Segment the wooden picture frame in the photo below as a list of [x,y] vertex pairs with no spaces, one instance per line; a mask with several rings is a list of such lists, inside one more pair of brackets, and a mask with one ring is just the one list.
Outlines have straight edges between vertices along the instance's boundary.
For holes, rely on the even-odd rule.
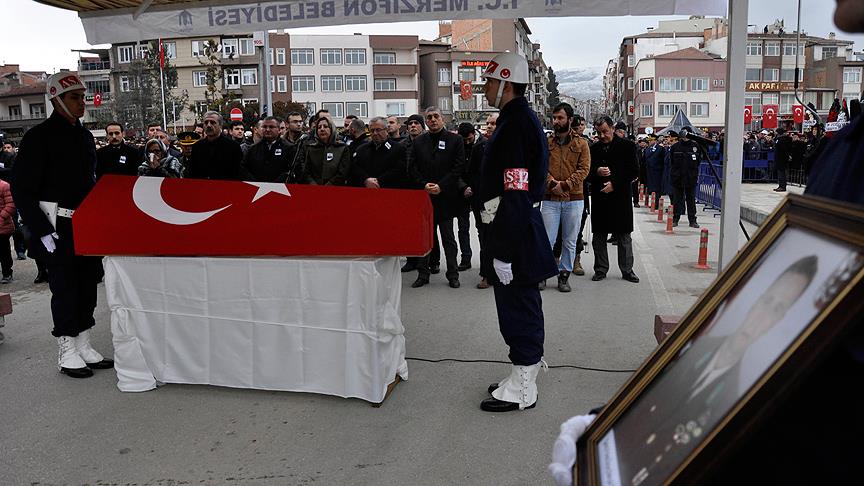
[[790,195],[686,314],[678,325],[612,398],[577,442],[577,461],[573,470],[575,485],[646,486],[695,483],[723,459],[773,407],[805,377],[807,372],[857,320],[864,305],[864,208],[813,197]]

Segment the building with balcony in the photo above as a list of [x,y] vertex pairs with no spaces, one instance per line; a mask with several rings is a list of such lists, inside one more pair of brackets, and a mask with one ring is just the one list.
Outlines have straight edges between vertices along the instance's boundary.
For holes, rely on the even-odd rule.
[[[462,122],[469,122],[477,126],[483,125],[487,116],[499,110],[488,105],[484,95],[483,87],[484,83],[480,77],[490,61],[499,52],[479,51],[462,51],[452,50],[450,45],[435,41],[420,41],[420,77],[423,82],[421,102],[423,107],[436,106],[441,110],[448,125],[452,127]],[[463,95],[462,85],[467,86]]]
[[86,87],[86,93],[85,98],[86,108],[82,123],[91,128],[101,129],[106,122],[113,119],[113,96],[111,78],[111,68],[110,49],[91,49],[87,50],[74,50],[79,53],[78,68],[78,75]]
[[46,84],[44,80],[39,83],[17,86],[0,91],[0,131],[4,132],[7,140],[19,140],[28,129],[45,120],[53,111],[53,107],[46,93]]
[[290,63],[291,67],[291,85],[289,89],[293,101],[305,104],[310,114],[325,108],[337,121],[350,114],[365,120],[377,116],[395,116],[404,118],[419,111],[419,77],[418,64],[419,42],[417,36],[377,35],[291,35]]

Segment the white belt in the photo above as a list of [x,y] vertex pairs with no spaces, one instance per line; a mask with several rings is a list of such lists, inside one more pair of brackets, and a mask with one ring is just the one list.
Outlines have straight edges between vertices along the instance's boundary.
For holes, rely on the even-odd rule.
[[539,202],[537,202],[532,205],[532,208],[537,208],[541,206],[541,203]]
[[73,214],[74,214],[75,210],[72,210],[64,208],[58,207],[57,210],[57,216],[69,218],[72,218]]
[[[495,198],[484,203],[484,207],[481,211],[481,219],[482,223],[487,224],[491,224],[494,220],[497,213],[499,202],[500,204],[500,196]],[[532,204],[532,208],[539,208],[541,205],[540,201]]]

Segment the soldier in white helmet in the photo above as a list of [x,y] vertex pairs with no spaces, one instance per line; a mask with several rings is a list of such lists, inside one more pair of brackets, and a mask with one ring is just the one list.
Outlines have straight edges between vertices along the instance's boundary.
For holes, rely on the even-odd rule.
[[23,137],[13,173],[12,194],[17,207],[31,231],[30,248],[44,258],[47,265],[49,286],[52,293],[51,306],[54,325],[52,333],[57,339],[59,348],[58,369],[70,377],[81,378],[92,376],[92,369],[105,369],[113,367],[113,361],[105,358],[91,347],[89,330],[96,324],[93,315],[97,300],[97,285],[102,276],[101,258],[76,255],[73,242],[72,215],[95,184],[96,149],[93,136],[79,121],[85,110],[85,87],[77,75],[67,72],[53,74],[47,81],[47,93],[55,110],[47,120],[30,129]]
[[493,284],[501,334],[510,349],[509,356],[513,365],[509,377],[488,387],[492,396],[481,403],[482,411],[503,412],[534,408],[538,397],[536,379],[542,362],[544,338],[544,320],[538,283],[559,273],[546,234],[540,211],[548,170],[548,147],[546,137],[537,117],[524,96],[529,82],[529,72],[526,58],[507,52],[493,58],[484,74],[486,98],[490,105],[500,109],[496,130],[489,141],[482,161],[479,182],[479,196],[482,203],[481,220],[489,224],[484,251],[481,256],[481,272]]

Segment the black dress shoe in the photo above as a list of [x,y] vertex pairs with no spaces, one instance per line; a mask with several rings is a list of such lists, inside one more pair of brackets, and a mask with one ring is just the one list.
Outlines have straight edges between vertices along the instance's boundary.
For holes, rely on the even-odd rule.
[[423,286],[429,283],[428,279],[422,277],[418,277],[411,285],[412,288],[418,288]]
[[631,272],[631,273],[624,275],[623,274],[623,279],[627,280],[627,281],[635,283],[639,283],[640,279],[635,275],[636,274]]
[[606,278],[606,274],[596,273],[592,276],[592,281],[600,281]]
[[641,207],[639,203],[637,202],[636,201],[633,205],[634,208],[639,208]]
[[457,277],[452,279],[449,279],[449,285],[450,287],[455,289],[460,287],[460,282]]
[[90,368],[86,367],[82,368],[74,368],[76,369],[61,367],[60,372],[70,377],[75,378],[87,378],[93,376],[93,372]]
[[440,272],[440,265],[436,265],[434,266],[430,266],[430,273],[433,274],[439,274]]
[[774,192],[786,192],[786,190],[787,189],[778,187],[778,188],[773,189]]
[[[518,403],[498,400],[495,397],[486,399],[481,402],[481,410],[489,412],[503,412],[516,411],[520,410]],[[527,410],[536,407],[536,400],[534,403],[524,408]]]
[[695,222],[691,222],[690,224],[689,222],[689,227],[692,228],[696,228],[696,229],[700,228],[700,226],[699,224]]
[[89,369],[110,369],[114,367],[114,361],[110,359],[103,359],[102,361],[94,363],[85,363]]
[[470,260],[464,260],[458,265],[457,270],[461,272],[472,268],[472,266]]
[[417,266],[415,264],[407,263],[401,267],[400,271],[403,273],[411,272],[412,271],[417,270]]

